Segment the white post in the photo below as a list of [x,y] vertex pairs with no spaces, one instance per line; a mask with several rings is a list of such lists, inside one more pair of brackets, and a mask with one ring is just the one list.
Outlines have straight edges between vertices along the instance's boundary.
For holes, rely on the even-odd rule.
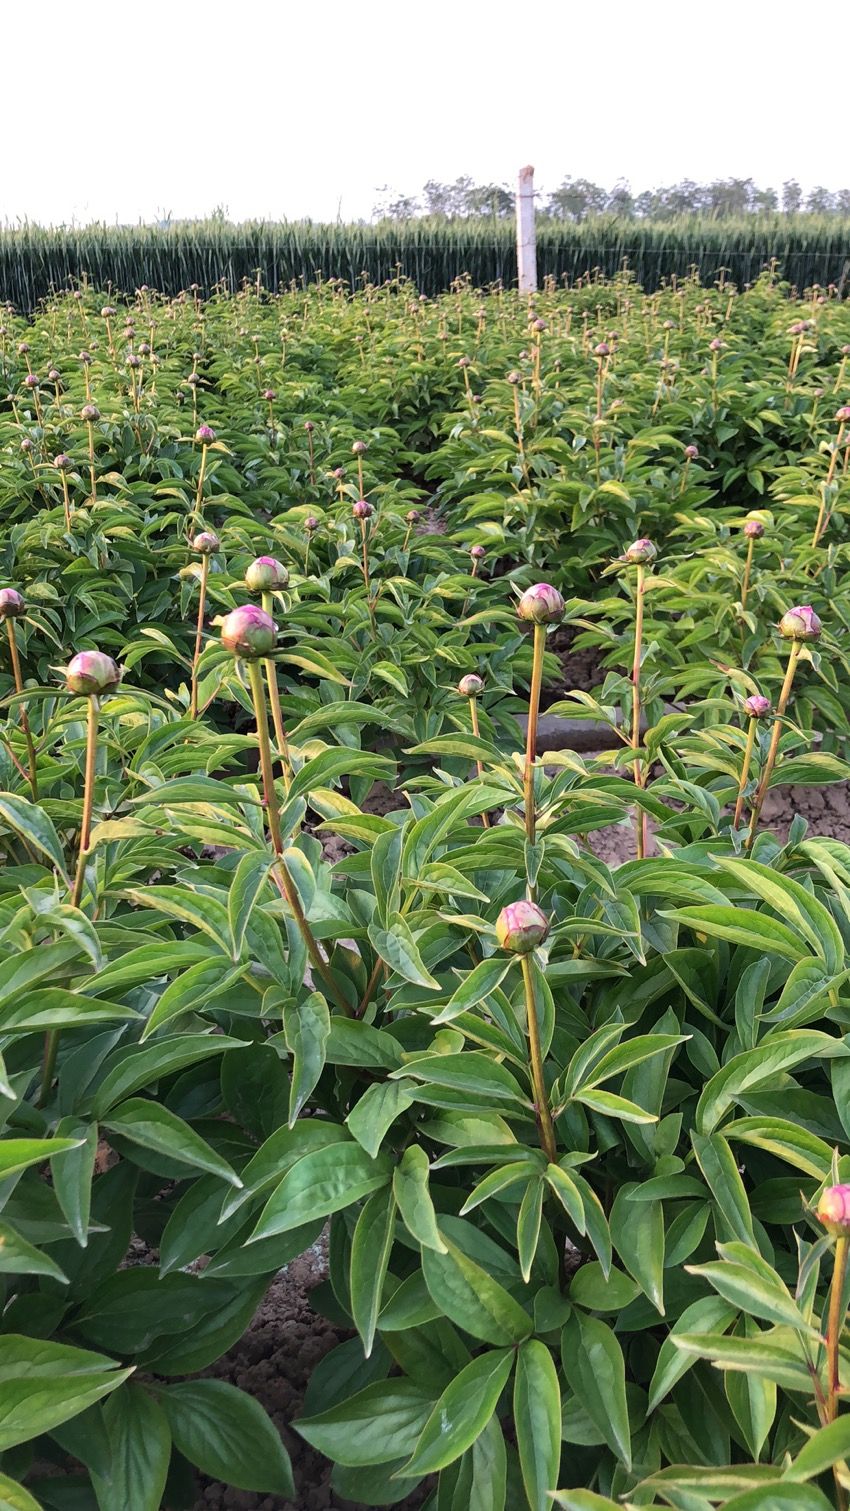
[[536,245],[533,178],[534,172],[533,166],[524,166],[519,172],[516,201],[517,209],[517,240],[518,280],[520,292],[532,292],[537,290]]

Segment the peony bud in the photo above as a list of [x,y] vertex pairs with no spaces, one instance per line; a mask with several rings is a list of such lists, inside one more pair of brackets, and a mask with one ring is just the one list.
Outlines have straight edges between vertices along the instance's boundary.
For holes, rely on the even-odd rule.
[[624,560],[630,564],[649,564],[657,557],[657,549],[653,542],[647,538],[641,538],[629,545],[624,554]]
[[198,373],[192,370],[185,380],[188,385],[195,388],[200,382],[200,377]]
[[61,374],[59,370],[53,367],[48,372],[48,377],[49,381],[55,384],[61,380]]
[[409,525],[416,524],[420,518],[420,512],[415,509],[410,509],[405,516],[405,522]]
[[850,405],[842,405],[837,411],[835,417],[837,421],[844,422],[850,421]]
[[779,633],[784,638],[796,641],[812,641],[821,637],[822,625],[819,617],[808,604],[791,608],[782,617],[778,626]]
[[521,374],[516,370],[512,370],[508,373],[506,381],[512,385],[518,385],[521,381]]
[[73,465],[72,460],[66,453],[59,453],[54,459],[54,465],[58,471],[67,471],[71,469]]
[[247,604],[238,607],[226,615],[222,622],[220,636],[222,645],[236,656],[252,659],[268,655],[274,648],[277,628],[270,615],[257,605]]
[[266,592],[285,588],[289,580],[289,572],[285,565],[272,556],[261,556],[251,563],[245,572],[245,583],[249,590],[255,592]]
[[550,931],[550,923],[545,913],[535,904],[526,900],[521,900],[502,908],[496,923],[496,937],[501,948],[519,954],[528,954],[544,943]]
[[22,595],[16,590],[12,588],[0,589],[0,619],[16,618],[24,615],[26,606]]
[[32,451],[33,443],[30,437],[24,437],[20,443],[20,449],[25,452]]
[[467,674],[461,678],[458,684],[457,690],[460,694],[469,698],[475,697],[483,691],[485,685],[483,679],[476,674]]
[[709,344],[709,349],[713,352],[719,351],[725,347],[726,343],[719,338],[715,337]]
[[196,440],[204,444],[210,444],[216,440],[216,434],[212,427],[206,424],[201,424],[196,431]]
[[695,444],[692,443],[685,447],[685,457],[689,460],[696,460],[699,456],[699,447]]
[[359,439],[352,444],[352,453],[356,456],[364,455],[368,448],[367,443]]
[[314,516],[310,515],[304,520],[304,527],[307,532],[313,534],[319,527],[320,521]]
[[65,672],[67,690],[72,693],[89,696],[101,696],[113,691],[120,684],[121,672],[115,661],[107,654],[95,650],[82,652],[73,657]]
[[24,386],[31,389],[35,389],[39,387],[40,380],[36,374],[32,373],[28,373],[24,379]]
[[475,561],[482,561],[486,556],[486,548],[482,545],[478,544],[471,547],[470,552],[471,558]]
[[751,539],[759,539],[765,534],[765,527],[763,522],[755,518],[745,519],[743,527],[743,532],[746,538]]
[[277,391],[273,389],[269,388],[264,390],[262,395],[264,399],[269,402],[273,402],[277,397]]
[[472,361],[469,357],[465,356],[459,359],[457,365],[459,369],[467,369],[472,365]]
[[106,319],[116,316],[117,311],[114,307],[107,305],[101,309],[101,316]]
[[192,549],[199,554],[209,556],[215,554],[220,548],[220,539],[213,531],[203,531],[195,535],[192,544]]
[[372,504],[366,499],[360,499],[355,501],[352,507],[352,514],[355,519],[360,520],[365,520],[369,518],[373,515],[374,511]]
[[87,404],[82,407],[80,412],[82,420],[89,423],[93,423],[97,421],[101,418],[100,412],[97,406],[93,404]]
[[819,1200],[815,1214],[827,1231],[836,1236],[843,1236],[850,1233],[850,1185],[840,1184],[825,1188]]
[[523,620],[537,624],[559,624],[564,617],[565,605],[563,597],[554,586],[544,583],[539,583],[527,589],[520,598],[517,609],[518,616]]
[[610,355],[610,347],[607,342],[603,341],[597,344],[594,348],[594,354],[599,358],[603,358]]
[[315,426],[313,422],[308,420],[304,423],[304,428],[307,433],[311,433],[315,430]]
[[743,708],[749,717],[757,719],[765,718],[771,711],[771,700],[765,696],[758,693],[750,696],[744,701]]

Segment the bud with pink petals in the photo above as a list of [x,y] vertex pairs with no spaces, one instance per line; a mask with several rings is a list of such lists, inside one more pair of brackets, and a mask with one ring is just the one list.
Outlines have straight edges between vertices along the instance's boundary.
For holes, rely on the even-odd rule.
[[564,616],[565,606],[563,597],[553,585],[545,583],[539,583],[530,587],[522,594],[517,607],[518,616],[525,621],[537,624],[556,624],[561,622]]
[[279,590],[287,586],[289,579],[289,572],[285,565],[272,556],[261,556],[253,561],[246,570],[245,577],[246,586],[253,592],[263,592]]
[[277,631],[276,626],[270,615],[257,605],[248,604],[239,606],[226,615],[222,622],[220,635],[222,645],[236,656],[252,659],[269,655],[274,648]]
[[67,690],[71,693],[93,697],[103,696],[115,690],[121,679],[121,672],[115,661],[106,654],[96,650],[82,652],[73,657],[65,672]]
[[361,521],[369,518],[373,515],[374,511],[373,505],[366,499],[360,499],[355,501],[352,507],[352,514],[354,518]]
[[825,1188],[819,1200],[815,1214],[827,1231],[836,1236],[846,1236],[850,1231],[850,1184],[838,1184]]
[[26,607],[22,595],[16,590],[12,588],[0,589],[0,619],[18,618],[24,615]]
[[745,699],[743,706],[744,710],[750,718],[759,719],[765,718],[770,714],[772,706],[769,698],[761,694],[754,694]]
[[220,539],[213,531],[202,531],[195,535],[192,542],[192,549],[202,555],[209,556],[217,553],[220,548]]
[[657,555],[657,548],[649,538],[641,538],[629,545],[624,554],[624,560],[630,564],[647,564],[654,561]]
[[550,923],[546,914],[534,903],[524,899],[502,908],[496,923],[496,937],[501,948],[516,954],[528,954],[544,943],[550,932]]
[[750,518],[745,520],[743,527],[744,536],[748,539],[759,539],[765,534],[765,527],[763,522],[756,518]]
[[471,673],[464,676],[460,679],[457,689],[460,694],[469,698],[473,698],[479,695],[484,689],[485,684],[482,678],[476,674]]
[[212,427],[206,424],[201,424],[196,431],[196,440],[201,443],[208,445],[215,441],[216,437],[216,433]]
[[784,614],[779,622],[778,629],[781,636],[791,640],[804,642],[817,640],[822,632],[821,620],[810,605],[794,606]]

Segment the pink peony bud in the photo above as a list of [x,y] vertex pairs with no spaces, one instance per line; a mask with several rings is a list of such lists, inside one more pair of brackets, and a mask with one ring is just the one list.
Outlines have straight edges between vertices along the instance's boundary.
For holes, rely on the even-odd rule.
[[61,374],[57,368],[51,368],[48,372],[48,380],[54,384],[61,380]]
[[24,437],[20,443],[20,449],[25,452],[32,450],[33,444],[32,440],[28,437]]
[[0,619],[16,618],[24,615],[26,606],[22,595],[16,590],[12,588],[0,589]]
[[526,900],[521,900],[502,908],[496,923],[496,937],[501,948],[519,954],[528,954],[545,942],[550,930],[550,923],[545,913],[535,904]]
[[70,470],[73,466],[72,459],[66,453],[59,453],[54,459],[54,465],[57,470],[64,471]]
[[361,440],[357,440],[352,445],[352,453],[356,456],[364,455],[368,448],[367,443]]
[[192,549],[199,554],[208,556],[217,553],[220,548],[220,539],[213,531],[203,531],[196,534],[192,542]]
[[778,629],[781,636],[795,641],[813,641],[820,637],[822,630],[821,620],[810,605],[792,607],[781,618]]
[[121,672],[115,661],[106,654],[95,650],[81,652],[74,656],[65,671],[66,685],[68,691],[75,694],[90,696],[101,696],[113,691],[120,684]]
[[692,443],[685,447],[685,457],[690,460],[696,460],[699,456],[699,447],[695,444]]
[[750,695],[744,702],[743,707],[749,717],[757,719],[765,718],[771,711],[772,706],[770,699],[763,695],[759,694]]
[[844,422],[850,421],[850,405],[842,405],[837,411],[835,417],[837,421]]
[[485,685],[483,679],[476,674],[467,674],[460,679],[457,689],[460,694],[469,698],[475,697],[483,691]]
[[101,309],[101,316],[106,319],[116,316],[117,311],[114,307],[107,305]]
[[198,373],[192,370],[185,380],[188,385],[195,388],[200,382],[200,377]]
[[82,420],[89,423],[94,423],[101,418],[100,412],[97,406],[93,404],[85,404],[80,411]]
[[40,380],[36,374],[32,373],[28,373],[24,379],[24,386],[31,389],[35,389],[39,387]]
[[539,317],[532,322],[532,329],[537,332],[541,333],[547,330],[548,326],[546,321]]
[[745,520],[743,527],[743,532],[746,538],[751,539],[757,539],[762,537],[765,532],[765,527],[762,521],[754,518]]
[[653,542],[647,538],[641,538],[629,545],[624,554],[624,560],[630,564],[644,564],[651,563],[657,557],[657,549]]
[[319,527],[320,521],[314,516],[310,515],[304,520],[304,527],[307,532],[313,534]]
[[216,434],[212,427],[206,424],[201,424],[196,431],[196,440],[204,444],[209,444],[215,441]]
[[311,433],[315,430],[315,426],[313,422],[308,420],[304,423],[304,428],[307,433]]
[[408,525],[412,525],[418,522],[420,518],[420,512],[415,509],[410,509],[405,516],[405,521]]
[[365,520],[369,518],[373,515],[374,511],[373,505],[366,499],[360,499],[355,501],[352,507],[352,514],[355,519],[360,520]]
[[285,565],[272,556],[261,556],[251,563],[245,572],[245,584],[251,592],[262,592],[278,590],[286,587],[289,580],[289,572]]
[[554,586],[544,583],[539,583],[528,588],[520,598],[517,609],[518,617],[526,621],[538,624],[553,624],[560,623],[564,616],[565,606],[563,597]]
[[272,402],[277,398],[277,391],[270,388],[263,391],[263,397],[265,401]]
[[725,348],[726,343],[717,337],[712,339],[709,345],[709,349],[714,352]]
[[457,365],[459,369],[467,369],[472,365],[472,361],[469,357],[465,356],[459,359]]
[[512,385],[518,385],[521,381],[521,374],[516,370],[512,370],[508,373],[506,381]]
[[837,1236],[842,1236],[850,1232],[850,1185],[840,1184],[825,1188],[819,1200],[815,1214],[827,1231]]
[[222,622],[220,635],[222,645],[236,656],[252,659],[269,654],[274,648],[277,631],[276,626],[270,615],[257,605],[248,604],[237,607],[225,616]]
[[475,561],[482,561],[486,556],[486,548],[482,545],[478,544],[471,547],[470,552],[471,558]]
[[607,357],[610,353],[610,347],[607,342],[603,341],[594,346],[594,353],[597,357],[602,358]]

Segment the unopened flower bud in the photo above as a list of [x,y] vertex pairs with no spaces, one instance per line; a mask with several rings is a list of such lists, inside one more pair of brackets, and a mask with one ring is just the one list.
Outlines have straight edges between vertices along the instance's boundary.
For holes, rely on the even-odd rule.
[[526,900],[521,900],[502,908],[496,923],[496,937],[501,948],[519,954],[528,954],[545,942],[550,930],[549,918],[536,904]]
[[277,391],[270,388],[263,391],[263,399],[269,402],[273,402],[277,397]]
[[195,535],[192,541],[192,549],[199,554],[209,556],[217,553],[220,548],[220,539],[213,531],[202,531]]
[[117,312],[114,307],[107,305],[101,309],[101,316],[107,319],[115,316]]
[[62,471],[67,471],[71,469],[73,465],[72,460],[66,453],[59,453],[54,459],[54,465],[57,470]]
[[345,481],[345,468],[339,467],[334,469],[332,475],[338,482]]
[[24,437],[20,443],[20,449],[25,452],[29,452],[33,447],[32,439],[28,437]]
[[512,370],[508,373],[506,381],[512,385],[518,385],[521,381],[521,374],[516,370]]
[[547,330],[548,328],[547,322],[540,317],[537,317],[532,323],[531,329],[536,332],[541,333]]
[[61,380],[61,374],[59,370],[55,368],[51,368],[47,374],[49,381],[55,384],[56,383]]
[[743,706],[744,710],[750,718],[760,719],[766,717],[771,711],[771,702],[769,698],[761,694],[754,694],[745,699]]
[[245,572],[245,583],[249,590],[255,592],[273,591],[285,588],[289,580],[289,572],[285,565],[272,556],[261,556],[251,563]]
[[67,690],[72,693],[89,696],[101,696],[113,691],[120,684],[121,672],[115,661],[108,654],[95,650],[82,652],[73,657],[65,672]]
[[98,407],[93,404],[85,404],[80,411],[82,420],[88,423],[93,423],[99,420],[101,416]]
[[198,373],[192,370],[185,380],[188,385],[195,388],[200,382],[200,377]]
[[483,690],[485,685],[483,679],[476,674],[467,674],[460,679],[457,690],[460,694],[469,698],[473,698],[479,695]]
[[841,422],[846,422],[850,420],[850,405],[843,405],[836,411],[835,419]]
[[472,361],[469,357],[465,356],[459,359],[457,365],[459,369],[467,369],[472,365]]
[[812,641],[821,637],[822,625],[819,617],[809,605],[791,607],[781,618],[778,628],[781,637],[797,641]]
[[850,1185],[840,1184],[825,1188],[819,1200],[815,1214],[827,1231],[836,1236],[844,1236],[850,1233]]
[[630,564],[649,564],[657,557],[657,548],[649,538],[641,538],[629,545],[624,554],[624,560]]
[[215,441],[216,437],[216,433],[212,427],[206,424],[201,424],[196,431],[196,440],[207,445]]
[[274,648],[277,630],[275,624],[270,615],[257,605],[247,604],[238,607],[226,615],[222,622],[220,635],[222,645],[234,655],[250,659],[268,655]]
[[39,379],[37,375],[33,373],[28,373],[24,379],[24,386],[31,389],[35,389],[39,387]]
[[530,587],[522,594],[517,607],[518,616],[523,620],[537,624],[554,624],[562,621],[565,610],[564,598],[552,584],[539,583]]
[[315,516],[309,515],[304,522],[304,528],[309,533],[315,532],[319,527],[320,522]]
[[763,522],[755,518],[745,520],[743,527],[743,532],[746,538],[751,539],[759,539],[765,534],[765,527]]
[[362,520],[368,519],[373,515],[374,511],[372,504],[367,499],[360,499],[355,501],[352,507],[352,514],[355,519]]
[[415,509],[410,509],[405,516],[405,521],[408,525],[412,525],[418,522],[420,518],[420,512]]
[[479,545],[473,545],[470,550],[470,557],[475,561],[482,561],[486,556],[486,549],[483,545],[477,544]]
[[304,423],[304,428],[307,433],[311,433],[315,430],[315,426],[313,422],[308,420]]
[[599,358],[603,358],[610,355],[610,347],[607,342],[603,341],[597,344],[594,348],[594,354]]
[[0,619],[4,619],[21,617],[25,612],[25,602],[21,594],[13,588],[0,589]]
[[352,445],[352,453],[356,456],[364,455],[368,448],[367,443],[361,440],[357,440]]
[[719,351],[725,347],[726,343],[718,337],[712,339],[709,345],[709,349],[713,352]]
[[689,460],[696,460],[699,456],[699,447],[695,444],[692,443],[685,447],[685,457]]
[[131,353],[127,358],[127,366],[131,369],[138,369],[141,365],[141,359],[138,355]]

